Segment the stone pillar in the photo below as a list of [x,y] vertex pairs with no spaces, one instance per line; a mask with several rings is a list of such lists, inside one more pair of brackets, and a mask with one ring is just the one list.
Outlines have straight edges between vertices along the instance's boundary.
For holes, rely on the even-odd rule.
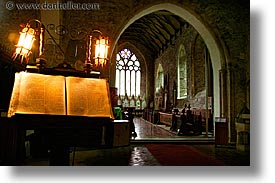
[[224,68],[220,70],[220,117],[223,117],[227,119],[228,127],[229,143],[232,142],[236,142],[236,138],[235,121],[236,112],[235,111],[235,101],[234,96],[235,98],[234,89],[234,77],[233,70],[229,68]]
[[227,85],[226,78],[226,69],[221,69],[219,72],[220,88],[220,117],[227,117],[227,96],[226,83]]
[[[61,42],[60,35],[64,34],[60,32],[59,31],[58,27],[62,24],[62,11],[58,9],[47,9],[45,10],[41,10],[41,21],[47,30],[47,32],[45,29],[44,39],[45,49],[43,53],[44,54],[44,58],[46,58],[46,67],[55,67],[59,64],[63,62],[65,56],[63,52],[60,48]],[[52,3],[57,3],[57,1],[55,0],[50,0],[44,1],[46,0],[40,0],[40,4],[43,6],[48,7],[45,5]]]
[[[54,32],[56,27],[60,25],[61,25],[61,13],[59,9],[51,9],[47,10],[42,10],[41,13],[41,21],[46,27],[46,28],[50,29],[52,28],[54,30],[48,30]],[[43,0],[40,1],[41,5],[44,5],[44,3],[55,3],[58,1],[54,0],[47,0],[47,2],[46,2]],[[46,32],[45,36],[45,40],[47,40],[51,38]],[[57,44],[60,44],[59,39],[56,39]],[[48,26],[50,27],[47,27]]]
[[227,110],[229,126],[229,142],[236,142],[236,132],[235,125],[236,110],[235,96],[236,98],[234,87],[235,89],[234,75],[233,68],[229,67],[227,69],[227,106]]
[[228,134],[228,140],[230,137],[230,124],[227,111],[228,97],[227,99],[228,94],[227,87],[227,72],[226,68],[224,68],[219,71],[220,89],[220,117],[225,118],[226,118]]

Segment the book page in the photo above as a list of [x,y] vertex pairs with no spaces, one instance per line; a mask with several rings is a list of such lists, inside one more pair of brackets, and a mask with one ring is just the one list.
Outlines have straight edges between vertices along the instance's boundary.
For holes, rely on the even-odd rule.
[[55,76],[32,73],[20,72],[20,85],[19,87],[15,85],[15,93],[19,89],[16,106],[14,113],[27,114],[38,114],[61,115],[66,115],[65,94],[65,77],[61,76]]
[[13,88],[10,102],[8,112],[8,117],[10,117],[14,115],[18,105],[19,99],[19,95],[21,79],[21,74],[19,73],[15,73],[15,77],[14,84]]
[[66,77],[67,99],[67,115],[81,116],[102,117],[106,117],[113,118],[112,110],[111,105],[109,89],[109,85],[105,79],[86,78],[70,77]]

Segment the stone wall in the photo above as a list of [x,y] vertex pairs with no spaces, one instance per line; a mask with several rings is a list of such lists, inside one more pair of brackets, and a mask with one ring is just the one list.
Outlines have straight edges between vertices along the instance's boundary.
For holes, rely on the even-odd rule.
[[[6,3],[9,1],[1,1],[0,12],[0,44],[2,45],[9,50],[11,50],[8,52],[12,53],[15,48],[14,45],[16,45],[18,41],[19,37],[19,33],[22,29],[19,24],[26,24],[29,20],[34,19],[40,19],[40,10],[18,10],[14,9],[8,10],[10,9],[6,8]],[[17,0],[13,2],[26,2],[23,0]]]
[[176,41],[175,45],[169,46],[167,50],[156,59],[155,64],[155,75],[157,75],[157,68],[160,63],[163,68],[164,76],[169,76],[169,81],[168,88],[163,88],[168,91],[169,104],[173,104],[173,91],[174,83],[177,83],[178,73],[178,66],[177,68],[178,60],[178,54],[180,46],[184,46],[187,56],[187,75],[188,95],[186,99],[177,99],[175,107],[182,108],[185,104],[189,104],[193,107],[201,108],[205,107],[205,68],[204,51],[205,45],[202,39],[197,32],[193,27],[189,25],[189,26],[185,28],[183,32]]

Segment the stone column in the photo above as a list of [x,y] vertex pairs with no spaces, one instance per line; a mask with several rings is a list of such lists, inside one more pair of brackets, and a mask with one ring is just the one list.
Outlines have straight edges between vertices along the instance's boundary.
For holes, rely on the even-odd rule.
[[46,6],[52,3],[57,3],[57,1],[55,0],[51,0],[43,1],[45,0],[40,0],[40,5],[44,7],[50,9],[41,10],[41,21],[47,30],[47,32],[45,29],[44,39],[44,43],[47,48],[44,52],[43,54],[47,61],[46,62],[46,66],[49,67],[55,67],[63,61],[64,61],[64,54],[61,50],[60,44],[61,44],[59,35],[61,32],[57,33],[58,29],[58,28],[62,23],[62,11],[58,9],[50,8],[52,6]]
[[235,123],[236,111],[235,94],[234,90],[235,86],[234,79],[234,75],[233,68],[229,67],[227,69],[227,106],[227,113],[229,133],[229,142],[236,142],[236,134]]
[[219,71],[220,89],[220,114],[219,116],[223,118],[227,118],[226,119],[228,130],[228,139],[230,139],[230,124],[227,111],[228,97],[227,99],[228,94],[227,87],[227,72],[226,68],[224,68]]
[[226,79],[226,73],[227,73],[226,69],[221,69],[219,72],[220,88],[220,115],[218,116],[223,117],[227,117],[227,97],[226,97],[227,95],[226,82],[227,84]]
[[228,67],[229,68],[224,68],[220,70],[220,116],[227,119],[228,127],[229,142],[235,142],[236,140],[235,121],[235,101],[234,96],[235,98],[234,89],[234,74],[232,69]]

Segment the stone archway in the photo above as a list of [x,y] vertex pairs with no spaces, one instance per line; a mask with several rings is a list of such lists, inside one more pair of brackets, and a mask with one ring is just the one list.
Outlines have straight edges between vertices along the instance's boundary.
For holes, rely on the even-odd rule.
[[[193,12],[177,5],[169,3],[163,3],[161,4],[154,5],[141,11],[131,18],[127,23],[121,30],[113,44],[116,45],[116,44],[124,30],[137,20],[142,17],[153,12],[161,10],[166,10],[180,17],[186,21],[195,28],[200,35],[204,41],[209,51],[212,63],[213,73],[213,82],[214,108],[214,117],[223,115],[226,108],[224,101],[224,95],[222,94],[226,87],[224,84],[221,89],[220,75],[221,69],[222,71],[222,66],[226,65],[226,55],[223,48],[222,43],[217,38],[212,30]],[[114,50],[114,46],[113,45],[111,52],[111,56]]]

